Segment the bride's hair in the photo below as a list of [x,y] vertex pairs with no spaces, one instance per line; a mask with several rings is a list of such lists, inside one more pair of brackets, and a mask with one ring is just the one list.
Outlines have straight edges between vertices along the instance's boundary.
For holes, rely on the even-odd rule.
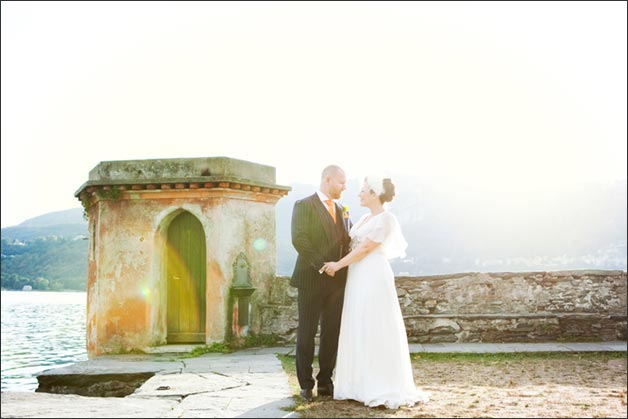
[[382,179],[381,177],[373,176],[366,176],[365,179],[365,185],[371,193],[375,194],[379,199],[382,204],[392,201],[392,200],[395,195],[395,187],[390,178],[386,178]]
[[383,203],[392,201],[395,195],[395,186],[392,182],[390,178],[384,178],[383,181],[383,187],[384,191],[379,195],[380,202],[383,204]]

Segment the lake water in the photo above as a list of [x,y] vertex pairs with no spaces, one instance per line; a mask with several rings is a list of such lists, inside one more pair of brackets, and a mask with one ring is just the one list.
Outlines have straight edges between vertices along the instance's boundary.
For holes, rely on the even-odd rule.
[[1,391],[34,391],[37,387],[36,374],[48,369],[59,367],[87,360],[85,333],[86,317],[86,292],[81,292],[1,291]]

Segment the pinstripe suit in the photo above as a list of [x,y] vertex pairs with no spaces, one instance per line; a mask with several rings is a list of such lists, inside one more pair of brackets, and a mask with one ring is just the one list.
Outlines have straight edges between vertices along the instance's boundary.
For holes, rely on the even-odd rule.
[[320,319],[321,327],[319,354],[320,371],[317,376],[318,386],[325,386],[332,383],[332,374],[335,366],[347,268],[340,270],[332,277],[318,272],[326,261],[338,261],[348,252],[349,238],[347,230],[350,226],[350,222],[346,226],[342,216],[342,209],[336,204],[336,224],[316,193],[311,196],[298,201],[294,205],[291,228],[293,245],[298,253],[297,259],[290,284],[298,289],[298,324],[296,354],[297,374],[301,389],[313,389],[314,383],[312,366],[315,346],[315,337]]

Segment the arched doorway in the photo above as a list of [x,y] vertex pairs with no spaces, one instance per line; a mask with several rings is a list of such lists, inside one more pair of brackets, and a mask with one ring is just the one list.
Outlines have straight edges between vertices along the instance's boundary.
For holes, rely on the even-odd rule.
[[200,221],[194,216],[188,212],[182,212],[171,223],[168,229],[166,259],[167,285],[167,343],[190,343],[205,342],[206,314],[206,248],[205,235]]

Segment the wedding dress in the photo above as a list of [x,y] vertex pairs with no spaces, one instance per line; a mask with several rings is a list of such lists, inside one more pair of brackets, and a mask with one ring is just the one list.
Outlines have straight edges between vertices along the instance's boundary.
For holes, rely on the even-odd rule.
[[404,405],[411,406],[418,402],[427,402],[430,395],[415,388],[405,327],[394,283],[394,275],[388,259],[404,256],[407,245],[397,220],[393,214],[386,211],[376,215],[365,214],[353,227],[350,232],[352,250],[368,238],[382,244],[361,260],[349,266],[342,315],[335,378],[334,399],[353,399],[370,406],[384,405],[392,410]]

